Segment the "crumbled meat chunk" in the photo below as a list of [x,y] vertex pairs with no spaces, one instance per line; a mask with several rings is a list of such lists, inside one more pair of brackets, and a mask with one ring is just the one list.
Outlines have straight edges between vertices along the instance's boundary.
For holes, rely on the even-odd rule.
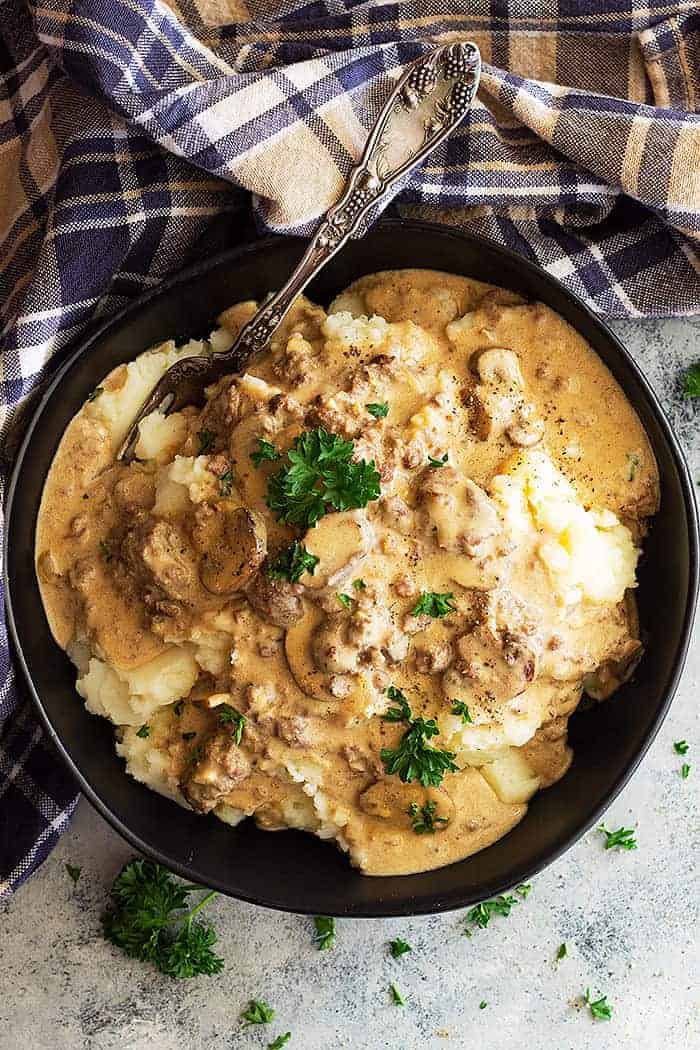
[[272,579],[267,574],[263,566],[246,589],[246,596],[254,611],[264,619],[278,626],[286,628],[291,626],[303,617],[303,606],[302,599],[303,587],[284,580]]
[[481,625],[457,639],[455,664],[446,671],[443,677],[443,690],[449,698],[457,697],[466,701],[470,707],[483,708],[487,721],[494,705],[499,705],[523,692],[538,674],[537,657],[531,640],[505,632],[497,632]]
[[310,719],[300,715],[280,718],[277,724],[279,737],[290,746],[296,748],[312,747],[315,740],[312,724]]
[[195,605],[201,594],[197,569],[197,558],[186,536],[177,526],[167,521],[154,519],[149,515],[141,515],[126,533],[122,541],[120,555],[136,582],[141,581],[144,589],[150,592],[154,601],[164,597],[188,606]]
[[462,551],[470,556],[478,557],[485,555],[487,542],[495,538],[501,532],[501,523],[496,506],[487,494],[472,480],[464,477],[453,467],[446,466],[438,470],[426,470],[421,479],[421,498],[427,511],[429,523],[435,531],[438,545],[448,550]]
[[183,794],[192,808],[201,813],[206,813],[212,810],[232,789],[249,775],[251,768],[249,759],[239,746],[234,743],[230,733],[216,732],[203,746],[203,753],[199,760],[187,767],[181,777],[180,786]]

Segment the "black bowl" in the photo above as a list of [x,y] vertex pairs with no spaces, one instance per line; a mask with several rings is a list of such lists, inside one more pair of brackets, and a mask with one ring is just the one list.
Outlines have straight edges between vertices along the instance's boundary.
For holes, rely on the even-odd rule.
[[36,410],[17,459],[7,504],[6,567],[9,623],[18,656],[45,727],[89,799],[106,819],[137,848],[187,878],[247,901],[295,912],[359,916],[385,916],[435,912],[464,906],[500,892],[528,878],[556,858],[599,818],[633,772],[660,726],[675,691],[687,650],[698,586],[698,527],[692,484],[677,441],[649,385],[621,344],[595,316],[551,277],[518,256],[482,240],[447,229],[420,223],[384,222],[333,260],[308,291],[312,299],[325,304],[355,277],[382,269],[421,266],[479,278],[545,302],[570,322],[592,345],[620,383],[644,424],[660,467],[661,508],[646,544],[639,589],[640,615],[649,646],[635,679],[622,688],[612,702],[574,716],[569,730],[576,757],[571,771],[556,786],[535,795],[526,818],[499,842],[466,860],[432,872],[404,877],[375,878],[359,875],[335,846],[298,832],[269,833],[257,829],[251,820],[232,830],[213,817],[195,816],[129,778],[115,752],[112,726],[89,714],[76,697],[74,667],[52,640],[44,615],[33,564],[34,528],[44,480],[65,426],[101,378],[111,369],[164,338],[204,334],[217,313],[237,300],[260,297],[283,282],[304,249],[300,239],[275,239],[234,250],[179,275],[123,311],[84,342],[61,367]]

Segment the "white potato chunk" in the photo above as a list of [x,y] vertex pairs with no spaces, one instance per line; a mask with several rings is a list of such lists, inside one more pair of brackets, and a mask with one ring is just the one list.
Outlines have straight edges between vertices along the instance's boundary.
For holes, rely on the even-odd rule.
[[540,783],[532,768],[519,750],[512,747],[504,756],[489,764],[482,766],[480,771],[501,801],[508,804],[524,803],[530,799],[538,789]]

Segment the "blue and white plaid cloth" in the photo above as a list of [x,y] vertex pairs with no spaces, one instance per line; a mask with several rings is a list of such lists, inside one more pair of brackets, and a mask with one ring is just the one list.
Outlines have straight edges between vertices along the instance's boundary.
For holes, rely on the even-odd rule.
[[[81,335],[92,320],[113,311],[185,264],[261,230],[306,233],[338,193],[394,77],[430,43],[465,37],[478,43],[485,63],[478,100],[467,121],[410,180],[391,206],[394,212],[452,223],[490,237],[541,264],[599,312],[612,316],[687,314],[700,310],[700,101],[700,16],[696,0],[635,5],[622,0],[428,0],[389,3],[373,0],[171,0],[170,6],[156,0],[0,0],[0,435],[3,481],[19,430],[17,407],[47,374],[53,356]],[[0,643],[0,897],[13,891],[49,853],[76,805],[76,786],[53,754],[15,680],[3,627]]]

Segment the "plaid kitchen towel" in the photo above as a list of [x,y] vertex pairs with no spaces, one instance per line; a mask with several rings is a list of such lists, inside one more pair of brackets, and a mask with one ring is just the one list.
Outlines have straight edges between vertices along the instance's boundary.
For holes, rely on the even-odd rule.
[[[698,246],[700,229],[700,17],[696,0],[635,5],[627,0],[311,0],[44,0],[0,0],[0,437],[6,466],[18,432],[17,407],[45,375],[51,361],[99,316],[104,316],[181,266],[255,231],[307,233],[338,192],[394,77],[431,43],[466,37],[478,43],[485,61],[479,97],[464,124],[409,180],[391,206],[393,213],[445,221],[485,235],[541,264],[603,315],[636,317],[692,313],[700,309]],[[5,634],[0,639],[0,896],[8,895],[45,857],[65,827],[76,802],[76,788],[56,758],[17,688]]]

